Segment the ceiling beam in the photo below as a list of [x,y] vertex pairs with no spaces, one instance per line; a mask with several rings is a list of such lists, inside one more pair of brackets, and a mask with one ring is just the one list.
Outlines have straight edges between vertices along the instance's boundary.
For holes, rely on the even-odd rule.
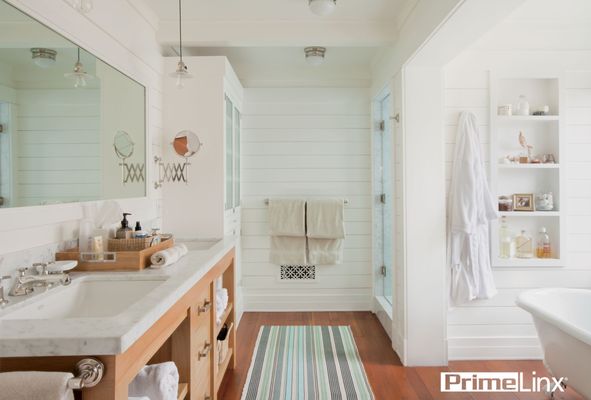
[[[328,46],[374,47],[391,45],[397,37],[395,24],[381,21],[361,22],[342,21],[326,22],[264,21],[247,20],[243,21],[189,21],[183,21],[183,45],[189,47],[201,47],[224,46],[240,47],[255,46],[306,46],[315,45]],[[173,45],[178,43],[178,21],[161,21],[157,37],[158,42],[163,45]]]

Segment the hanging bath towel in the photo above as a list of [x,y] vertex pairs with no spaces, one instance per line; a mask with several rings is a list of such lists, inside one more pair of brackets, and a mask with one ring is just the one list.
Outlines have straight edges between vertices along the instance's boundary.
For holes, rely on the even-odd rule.
[[464,112],[460,115],[456,141],[449,200],[448,217],[449,224],[448,235],[448,255],[451,267],[451,278],[450,299],[452,305],[458,305],[477,299],[489,299],[497,293],[491,268],[489,248],[489,222],[498,216],[495,205],[489,189],[481,153],[477,119],[473,113]]

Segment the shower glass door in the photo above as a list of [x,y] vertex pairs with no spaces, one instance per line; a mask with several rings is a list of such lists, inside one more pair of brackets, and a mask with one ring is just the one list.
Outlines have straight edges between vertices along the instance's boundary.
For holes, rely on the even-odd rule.
[[[380,286],[383,297],[388,303],[392,304],[393,264],[393,256],[392,252],[393,244],[393,169],[393,148],[390,116],[391,100],[390,94],[386,94],[379,102],[377,107],[379,112],[377,124],[378,128],[374,135],[373,157],[374,167],[374,227],[375,237],[374,259],[376,263],[378,280],[376,284]],[[376,290],[377,295],[381,290]]]

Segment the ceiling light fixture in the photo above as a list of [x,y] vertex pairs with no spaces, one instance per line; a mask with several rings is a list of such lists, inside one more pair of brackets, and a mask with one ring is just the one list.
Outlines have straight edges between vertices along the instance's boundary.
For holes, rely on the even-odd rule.
[[182,0],[179,0],[179,62],[178,60],[176,71],[170,74],[171,77],[176,78],[176,85],[179,89],[183,87],[183,80],[186,79],[192,78],[192,75],[188,71],[187,67],[183,60],[182,30]]
[[306,58],[306,62],[310,65],[315,66],[319,66],[324,62],[325,58],[326,48],[322,47],[316,47],[308,47],[304,49],[305,54]]
[[44,48],[31,48],[32,57],[34,64],[41,68],[48,68],[54,65],[56,61],[56,57],[57,53],[55,50]]
[[80,49],[78,46],[77,53],[77,61],[74,66],[73,71],[69,73],[65,73],[64,75],[66,78],[75,80],[74,88],[84,87],[88,86],[87,85],[87,80],[93,79],[93,76],[84,71],[84,67],[80,60]]
[[71,4],[72,8],[83,14],[86,14],[93,10],[93,5],[92,0],[71,0],[70,4]]
[[311,11],[315,14],[319,16],[326,16],[334,12],[336,5],[336,0],[309,0],[309,7]]

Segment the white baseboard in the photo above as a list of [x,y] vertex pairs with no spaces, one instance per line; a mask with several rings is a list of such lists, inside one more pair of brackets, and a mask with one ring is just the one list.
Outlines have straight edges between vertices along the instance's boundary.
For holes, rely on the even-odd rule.
[[392,339],[392,331],[393,327],[391,305],[388,310],[388,305],[383,303],[386,301],[381,298],[374,297],[374,301],[373,310],[374,313],[377,317],[390,339]]
[[308,295],[304,296],[298,295],[251,295],[243,294],[244,305],[243,310],[246,312],[280,312],[333,311],[372,311],[372,304],[371,299],[367,296],[345,295]]
[[448,338],[448,354],[449,360],[481,360],[485,359],[490,360],[496,359],[508,360],[539,359],[543,359],[543,352],[541,346],[537,337],[460,337],[460,338]]

